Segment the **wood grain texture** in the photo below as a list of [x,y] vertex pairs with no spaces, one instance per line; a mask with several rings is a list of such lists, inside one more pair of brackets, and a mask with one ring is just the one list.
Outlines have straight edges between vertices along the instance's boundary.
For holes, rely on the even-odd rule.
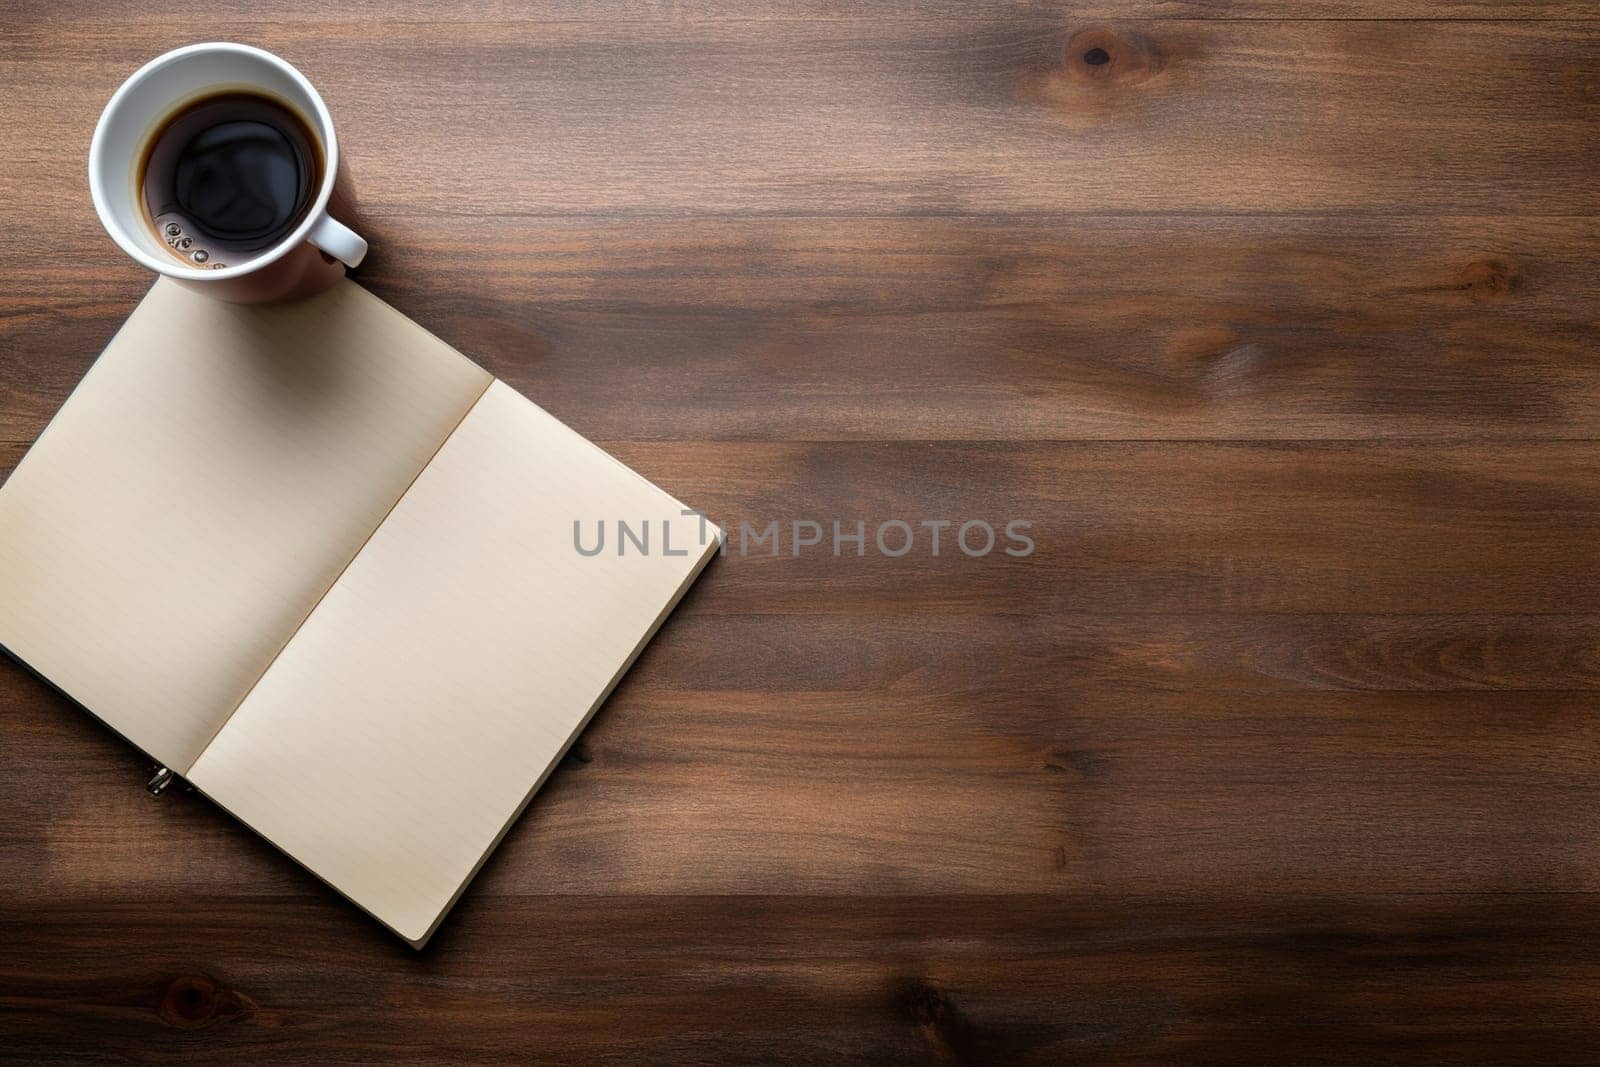
[[[373,290],[732,531],[780,522],[784,543],[715,561],[422,956],[417,957],[196,795],[145,796],[142,757],[9,662],[0,662],[0,1057],[24,1059],[881,1062],[1590,1060],[1600,1041],[1600,724],[1600,351],[1599,8],[1586,0],[995,2],[700,4],[652,1],[221,5],[0,3],[0,188],[26,217],[0,230],[0,474],[12,468],[149,283],[99,232],[80,174],[102,100],[143,59],[193,38],[241,39],[280,51],[313,77],[335,113],[372,256],[360,275]],[[969,558],[953,542],[889,559],[871,532],[891,520],[1030,520],[1031,556]],[[793,521],[818,522],[823,543],[792,554]],[[865,555],[831,540],[866,523]]]
[[[97,1055],[100,1035],[114,1030],[125,1048],[210,1058],[221,1045],[255,1061],[300,1056],[310,1041],[351,1061],[473,1055],[583,1062],[611,1058],[712,1062],[766,1058],[1051,1063],[1064,1059],[1326,1060],[1334,1050],[1368,1061],[1429,1054],[1466,1059],[1518,1059],[1534,1048],[1555,1062],[1584,1062],[1590,1050],[1581,1038],[1597,1008],[1596,920],[1590,898],[1418,894],[1376,904],[1364,897],[1135,899],[1091,894],[966,899],[846,897],[559,897],[468,900],[438,947],[464,957],[450,967],[411,959],[401,947],[352,936],[357,918],[316,903],[203,900],[181,925],[150,905],[44,906],[27,923],[0,923],[14,949],[0,959],[0,982],[24,977],[33,995],[0,999],[14,1025],[12,1052]],[[153,942],[149,955],[134,959],[106,951],[107,931]],[[373,976],[401,968],[409,978],[380,995]],[[301,932],[298,952],[269,949],[287,927]],[[521,946],[521,951],[462,953],[467,943]],[[396,1019],[426,1020],[426,1046]]]
[[[1600,18],[1600,7],[1591,0],[1520,0],[1513,4],[1487,0],[1102,0],[986,0],[796,0],[780,5],[757,0],[727,0],[713,7],[676,0],[487,0],[470,6],[432,3],[427,0],[353,0],[338,9],[352,21],[516,24],[550,21],[635,21],[689,24],[794,20],[823,21],[869,16],[880,23],[907,20],[1002,20],[1018,25],[1096,18],[1251,20],[1302,19],[1333,20],[1441,20],[1568,21]],[[20,24],[66,26],[94,17],[181,25],[192,12],[181,0],[12,0],[11,6]],[[218,5],[207,14],[221,23],[263,22],[282,23],[325,22],[330,17],[327,6],[312,0],[277,0],[267,9],[233,3]]]
[[[1600,438],[1600,369],[1589,356],[1600,297],[1599,228],[1593,218],[1248,218],[603,220],[467,218],[432,227],[424,214],[373,220],[364,283],[582,431],[610,439],[821,440]],[[114,247],[82,211],[45,255],[0,243],[0,261],[19,282],[0,298],[0,331],[25,371],[0,384],[8,397],[0,446],[16,450],[31,440],[148,281],[131,265],[83,280],[81,267]]]

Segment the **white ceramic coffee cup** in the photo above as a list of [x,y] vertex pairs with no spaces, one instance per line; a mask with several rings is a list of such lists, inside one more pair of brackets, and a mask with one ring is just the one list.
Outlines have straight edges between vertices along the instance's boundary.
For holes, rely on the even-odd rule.
[[[96,210],[107,232],[126,253],[145,267],[224,300],[253,302],[302,296],[327,288],[364,259],[368,246],[364,238],[328,214],[339,169],[337,138],[329,111],[311,83],[288,62],[264,50],[241,44],[216,42],[187,45],[153,59],[127,79],[107,103],[94,133],[89,156],[89,182]],[[142,203],[139,168],[148,142],[175,113],[203,97],[226,91],[247,91],[266,95],[297,113],[319,142],[324,166],[316,196],[302,222],[278,243],[239,264],[217,269],[186,265],[171,253],[155,232]]]

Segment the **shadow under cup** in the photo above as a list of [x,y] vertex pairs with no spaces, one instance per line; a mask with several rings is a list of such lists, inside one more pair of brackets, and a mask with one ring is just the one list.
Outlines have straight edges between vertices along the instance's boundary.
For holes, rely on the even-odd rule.
[[[327,108],[308,80],[284,60],[260,49],[238,44],[212,43],[186,46],[156,58],[132,75],[110,99],[96,128],[89,158],[89,178],[96,209],[109,235],[131,257],[148,268],[206,294],[230,301],[258,302],[311,295],[336,283],[365,254],[365,241],[329,216],[339,165],[337,141]],[[205,99],[235,92],[267,97],[297,117],[314,140],[320,164],[317,183],[301,220],[282,239],[221,270],[183,262],[163,243],[145,207],[142,172],[152,143],[175,116]],[[348,201],[340,198],[338,213],[348,215]]]

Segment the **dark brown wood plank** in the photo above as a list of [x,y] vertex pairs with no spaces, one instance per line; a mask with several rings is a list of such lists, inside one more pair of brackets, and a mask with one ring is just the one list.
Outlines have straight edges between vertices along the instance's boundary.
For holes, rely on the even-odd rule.
[[923,613],[913,618],[899,612],[845,615],[789,614],[711,615],[694,604],[661,638],[661,652],[648,662],[650,690],[676,693],[759,692],[987,695],[996,701],[1115,688],[1179,693],[1410,692],[1600,692],[1600,617],[1588,615],[1115,614],[1101,605],[1050,615]]
[[[1535,1048],[1546,1062],[1585,1062],[1597,1038],[1600,924],[1590,896],[1237,896],[1155,899],[1090,894],[1060,897],[567,897],[470,900],[421,961],[365,936],[355,916],[310,904],[221,900],[183,914],[134,901],[40,907],[27,919],[0,915],[0,1037],[13,1055],[98,1057],[108,1046],[154,1058],[342,1061],[508,1058],[586,1062],[605,1057],[701,1062],[852,1061],[976,1062],[1353,1060],[1380,1061],[1519,1059]],[[281,948],[287,930],[297,937],[293,953]]]
[[[612,439],[768,439],[1600,438],[1600,363],[1594,359],[1594,308],[1600,305],[1599,225],[1592,219],[1101,218],[1026,222],[982,219],[581,221],[496,217],[434,225],[423,215],[373,220],[374,251],[361,281],[582,431]],[[0,270],[19,280],[0,300],[0,469],[14,464],[149,282],[133,265],[100,268],[112,247],[87,209],[44,250],[0,239]]]
[[[1563,21],[1600,18],[1600,6],[1590,0],[1389,0],[1097,0],[1088,3],[1065,0],[805,0],[776,4],[758,0],[726,0],[713,6],[688,4],[673,0],[487,0],[469,5],[442,4],[421,0],[354,0],[338,7],[337,14],[353,23],[391,22],[460,24],[473,22],[516,23],[559,21],[704,23],[810,21],[870,18],[888,24],[911,19],[961,22],[1002,21],[1015,25],[1062,19],[1319,19]],[[18,24],[55,27],[109,20],[135,20],[154,26],[189,29],[191,9],[177,0],[11,0]],[[275,0],[268,10],[248,0],[227,0],[207,6],[207,22],[221,27],[261,22],[327,22],[331,9],[315,0]]]
[[[1600,206],[1600,103],[1589,89],[1600,74],[1600,27],[1593,22],[1130,21],[1109,27],[1090,21],[952,23],[862,19],[769,22],[565,21],[438,26],[395,22],[372,34],[348,24],[262,22],[230,29],[300,64],[330,102],[360,200],[373,214],[413,211],[448,219],[509,212],[538,215],[869,215],[1151,212],[1287,212],[1593,215]],[[101,103],[133,68],[173,43],[174,30],[133,22],[20,27],[12,36],[0,86],[10,105],[0,113],[0,184],[27,182],[30,209],[46,220],[82,211],[81,163]],[[1111,58],[1097,67],[1083,58],[1096,48]]]
[[[1153,612],[1560,613],[1600,610],[1600,590],[1573,577],[1589,573],[1598,557],[1593,531],[1600,518],[1600,457],[1588,442],[1446,443],[799,443],[793,444],[608,442],[615,454],[710,513],[732,531],[729,550],[691,595],[697,609],[721,614],[774,613],[981,611],[1007,613]],[[875,541],[880,525],[891,518],[911,523],[918,537],[910,554],[885,556]],[[951,534],[970,520],[996,529],[995,548],[974,558],[952,544]],[[1033,554],[1014,559],[1002,531],[1014,519],[1032,522]],[[796,551],[795,522],[817,522],[822,543]],[[773,521],[780,523],[778,555],[754,540]],[[935,557],[928,522],[949,521]],[[865,531],[865,545],[834,541],[834,521],[842,536]],[[967,535],[973,554],[986,544],[981,526]],[[884,540],[893,552],[903,534],[888,530]]]

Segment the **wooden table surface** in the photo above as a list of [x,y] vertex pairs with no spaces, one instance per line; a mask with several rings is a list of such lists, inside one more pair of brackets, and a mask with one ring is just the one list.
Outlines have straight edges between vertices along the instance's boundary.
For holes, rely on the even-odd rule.
[[935,0],[256,3],[202,13],[178,0],[0,4],[0,472],[9,472],[150,282],[99,230],[83,173],[102,102],[146,58],[189,40],[236,39],[276,50],[312,77],[334,112],[371,254],[361,282],[644,473],[724,522],[1032,521],[1032,556],[809,551],[721,559],[688,598],[420,956],[195,795],[146,796],[140,756],[10,663],[0,672],[0,1056],[283,1059],[864,1060],[1587,1058],[1600,1043],[1600,50],[1596,0],[1143,0],[982,4]]

